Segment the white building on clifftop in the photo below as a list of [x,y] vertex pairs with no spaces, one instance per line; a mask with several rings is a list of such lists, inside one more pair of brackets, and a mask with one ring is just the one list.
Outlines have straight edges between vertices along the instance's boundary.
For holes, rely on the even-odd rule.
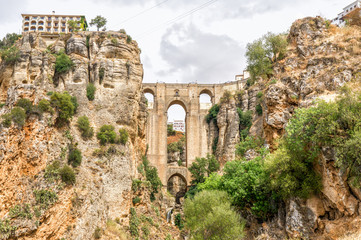
[[54,13],[49,15],[39,14],[22,14],[23,21],[22,22],[22,33],[33,32],[42,32],[51,34],[68,33],[70,32],[68,24],[68,21],[72,20],[77,22],[79,28],[84,31],[87,29],[88,25],[84,15],[55,15],[55,11]]

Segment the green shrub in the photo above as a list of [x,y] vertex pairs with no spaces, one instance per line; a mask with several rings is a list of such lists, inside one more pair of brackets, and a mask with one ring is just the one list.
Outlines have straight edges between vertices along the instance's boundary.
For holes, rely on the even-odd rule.
[[18,48],[14,46],[7,48],[0,51],[1,59],[7,64],[13,64],[20,59],[20,52]]
[[242,157],[243,157],[248,150],[253,149],[257,151],[263,146],[263,142],[265,142],[260,138],[256,138],[252,136],[248,136],[240,142],[236,147],[236,155]]
[[82,158],[82,154],[80,150],[75,147],[71,147],[69,148],[68,163],[70,164],[74,167],[77,167],[81,165]]
[[214,105],[209,109],[209,113],[206,115],[206,119],[207,123],[209,123],[213,120],[216,125],[217,123],[217,117],[220,107],[219,109],[219,105],[216,104]]
[[119,142],[124,145],[127,143],[128,139],[128,133],[126,129],[119,129],[119,135],[120,133],[119,138]]
[[4,107],[5,105],[5,103],[0,103],[0,108]]
[[127,42],[129,45],[132,41],[132,37],[129,35],[127,35],[126,43]]
[[227,193],[219,191],[202,191],[195,196],[193,200],[189,198],[185,200],[184,211],[186,226],[190,231],[191,239],[242,239],[244,224],[237,213],[231,208],[231,204],[228,198]]
[[181,231],[184,227],[183,220],[180,213],[179,213],[175,215],[175,226],[177,226]]
[[2,125],[7,128],[11,126],[11,114],[5,114],[1,116],[2,120],[3,118]]
[[21,127],[24,126],[26,117],[26,113],[22,108],[18,107],[14,107],[11,111],[11,118],[13,122],[17,124],[17,125]]
[[0,41],[0,49],[6,49],[13,46],[16,42],[18,39],[22,37],[23,36],[16,33],[7,33],[5,37],[1,40]]
[[217,148],[219,137],[218,136],[213,139],[212,148],[212,153],[215,154],[216,154]]
[[144,236],[146,240],[147,238],[148,240],[148,237],[150,233],[150,231],[148,227],[146,226],[142,226],[142,229],[141,227]]
[[74,107],[74,113],[78,112],[77,111],[77,109],[79,105],[77,101],[77,97],[75,96],[71,96],[71,99],[70,99]]
[[255,106],[257,107],[255,108],[256,112],[258,115],[259,116],[261,116],[263,112],[262,106],[259,104]]
[[53,113],[54,111],[51,106],[49,101],[45,99],[41,99],[43,100],[40,100],[38,104],[38,108],[39,108],[41,112],[48,112]]
[[116,46],[118,45],[118,40],[116,38],[112,38],[111,41],[112,44]]
[[10,208],[9,213],[9,217],[12,218],[21,218],[32,219],[33,215],[31,212],[30,206],[29,204],[25,204],[23,205],[15,205],[14,207]]
[[103,80],[105,75],[105,69],[106,68],[102,67],[100,68],[99,69],[99,76],[100,82],[101,84]]
[[50,190],[43,189],[39,190],[35,190],[34,193],[35,198],[37,205],[39,205],[41,209],[46,209],[56,202],[58,199],[57,194]]
[[140,199],[137,195],[136,197],[132,199],[132,201],[134,205],[140,203],[141,201],[141,197]]
[[173,124],[167,124],[167,136],[175,136],[176,134],[176,132],[173,128]]
[[100,227],[96,227],[95,231],[94,229],[94,234],[93,234],[95,239],[100,239],[102,234],[102,229]]
[[71,94],[70,96],[68,92],[60,93],[54,92],[51,96],[51,102],[50,100],[51,106],[52,106],[57,110],[59,114],[58,119],[57,119],[60,124],[62,124],[66,122],[74,115],[76,107],[74,104],[74,99],[73,101]]
[[15,231],[17,228],[17,226],[14,226],[12,225],[10,220],[8,219],[1,220],[0,218],[0,235],[3,239],[7,239],[14,235]]
[[219,170],[220,169],[220,165],[218,161],[215,157],[215,156],[208,154],[206,158],[196,158],[196,159],[188,169],[189,171],[192,175],[192,184],[196,184],[203,183],[208,176],[213,172],[215,172]]
[[151,184],[152,190],[155,194],[156,193],[158,192],[162,185],[162,183],[158,175],[158,173],[157,168],[156,168],[150,165],[149,161],[146,156],[144,156],[143,159],[143,163],[147,181],[149,181]]
[[240,123],[239,127],[240,135],[241,140],[246,138],[248,136],[250,128],[251,128],[252,124],[252,111],[247,111],[243,112],[240,108],[237,108],[238,115],[239,117]]
[[59,74],[63,74],[67,72],[73,68],[74,67],[74,63],[73,62],[68,55],[67,56],[64,52],[60,52],[57,56],[56,58],[55,67],[55,72]]
[[131,207],[130,212],[131,213],[129,226],[130,228],[130,232],[133,237],[137,237],[139,236],[139,232],[138,227],[140,223],[140,221],[138,217],[137,216],[136,212],[134,208],[132,208]]
[[261,91],[257,93],[256,97],[259,99],[261,99],[263,96],[263,91],[262,93]]
[[89,83],[87,86],[86,90],[87,92],[86,94],[89,101],[93,101],[95,98],[95,94],[96,88],[94,84],[93,83]]
[[133,179],[132,182],[132,190],[133,192],[137,192],[141,185],[142,181],[138,179]]
[[229,102],[233,97],[232,93],[230,91],[226,90],[223,94],[223,95],[220,100],[221,105],[222,104],[225,103],[229,103]]
[[265,167],[261,158],[259,157],[249,161],[238,160],[226,163],[224,170],[224,174],[221,176],[214,174],[205,180],[207,181],[197,186],[201,190],[222,190],[227,192],[231,199],[233,205],[243,211],[248,211],[258,218],[265,220],[273,216],[277,211],[279,198],[277,193],[271,189],[271,184],[269,172]]
[[104,145],[108,143],[115,143],[115,141],[117,136],[114,130],[115,129],[114,126],[110,125],[103,125],[100,129],[98,133],[97,132],[97,137],[100,142],[101,145]]
[[87,139],[91,138],[94,134],[93,128],[90,125],[90,124],[89,120],[87,116],[82,116],[78,118],[77,122],[77,126],[80,132],[81,132],[81,136],[85,139]]
[[67,184],[67,185],[71,185],[75,184],[76,180],[76,177],[73,169],[70,167],[66,165],[65,164],[59,171],[60,176],[63,182]]
[[28,99],[24,98],[22,99],[21,99],[17,102],[16,106],[19,107],[23,108],[25,110],[26,114],[30,114],[32,110],[33,106],[32,102]]
[[59,178],[60,162],[56,160],[51,164],[46,167],[44,177],[49,180],[57,180]]

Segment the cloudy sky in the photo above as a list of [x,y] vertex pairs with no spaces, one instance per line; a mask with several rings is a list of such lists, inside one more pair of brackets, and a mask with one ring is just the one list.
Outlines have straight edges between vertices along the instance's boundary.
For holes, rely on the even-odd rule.
[[138,43],[142,51],[142,60],[145,72],[144,82],[217,83],[232,81],[235,75],[241,73],[246,66],[246,62],[244,56],[246,44],[260,37],[269,31],[277,33],[286,32],[295,20],[303,17],[319,15],[331,19],[335,18],[342,8],[351,3],[351,0],[76,0],[64,0],[60,1],[46,0],[0,0],[0,38],[10,32],[21,32],[21,13],[30,13],[49,14],[54,10],[58,14],[81,14],[86,16],[88,22],[97,15],[102,15],[108,19],[107,30],[114,30],[125,29]]

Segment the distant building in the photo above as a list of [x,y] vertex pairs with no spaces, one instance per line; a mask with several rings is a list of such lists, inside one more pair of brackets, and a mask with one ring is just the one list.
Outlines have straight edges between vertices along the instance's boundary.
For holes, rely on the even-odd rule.
[[185,132],[185,122],[182,120],[174,120],[174,122],[168,124],[172,124],[173,125],[173,129],[176,131],[183,132]]
[[22,14],[23,21],[22,22],[22,33],[33,32],[41,32],[53,34],[66,33],[72,32],[69,29],[68,22],[69,20],[78,21],[78,26],[81,31],[85,31],[88,26],[85,16],[81,15],[55,15],[53,11],[53,14],[48,15],[36,14]]
[[343,9],[343,12],[339,13],[337,18],[334,19],[333,22],[334,23],[341,25],[354,14],[361,14],[361,0],[358,0],[350,4]]
[[243,74],[236,75],[235,78],[236,81],[240,81],[248,79],[250,77],[250,73],[247,71],[243,71]]

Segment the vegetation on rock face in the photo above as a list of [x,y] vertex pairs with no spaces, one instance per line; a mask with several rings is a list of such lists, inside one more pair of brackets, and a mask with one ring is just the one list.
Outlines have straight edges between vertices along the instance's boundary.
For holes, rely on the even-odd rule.
[[196,159],[188,169],[192,175],[192,184],[196,185],[205,181],[206,177],[209,177],[210,174],[219,170],[220,166],[220,165],[215,156],[208,154],[206,158],[196,158]]
[[108,143],[115,143],[115,141],[117,136],[114,130],[115,129],[114,126],[110,125],[103,125],[100,129],[98,133],[97,132],[97,137],[100,142],[101,145],[104,145]]
[[213,120],[216,125],[217,121],[217,117],[219,110],[219,106],[220,105],[216,104],[214,105],[209,109],[209,113],[206,115],[206,119],[207,123],[209,123]]
[[24,126],[26,118],[26,113],[22,108],[18,107],[14,107],[11,111],[10,115],[13,122],[19,126],[21,127]]
[[29,99],[23,98],[24,99],[20,99],[17,103],[16,106],[23,108],[25,110],[26,114],[28,114],[32,111],[33,105],[31,101]]
[[240,126],[239,124],[240,137],[242,140],[246,138],[248,136],[250,128],[251,128],[252,124],[252,111],[247,111],[243,112],[240,108],[237,108],[238,116],[239,116]]
[[66,55],[63,51],[58,53],[56,57],[55,68],[55,73],[59,74],[63,74],[67,72],[73,68],[74,67],[74,63],[73,62],[68,55]]
[[57,110],[58,114],[58,116],[57,120],[60,125],[65,123],[74,115],[77,105],[76,98],[72,97],[68,92],[59,93],[57,92],[53,92],[51,96],[51,100],[50,102],[52,107],[53,107]]
[[176,132],[173,128],[173,124],[167,124],[167,136],[175,136],[176,134]]
[[72,146],[69,148],[68,163],[70,164],[74,167],[77,167],[81,165],[82,157],[81,151],[77,148]]
[[59,171],[60,176],[63,182],[67,184],[67,185],[71,185],[75,184],[76,180],[76,177],[73,169],[70,167],[66,165],[65,164]]
[[119,129],[119,141],[118,139],[119,143],[122,143],[120,144],[125,145],[127,143],[129,135],[128,134],[127,130],[125,129]]
[[275,62],[284,58],[286,54],[287,48],[288,43],[285,35],[281,34],[277,35],[272,33],[269,33],[261,38],[247,45],[246,56],[248,65],[247,69],[250,73],[253,83],[257,77],[268,78],[272,73],[272,64]]
[[93,101],[95,98],[95,94],[96,88],[93,83],[89,83],[87,86],[86,90],[87,92],[87,94],[86,94],[89,101]]
[[8,34],[1,40],[0,41],[0,56],[3,61],[8,64],[12,64],[16,62],[20,57],[20,52],[18,48],[14,46],[15,42],[22,36],[15,33],[11,33],[13,34]]
[[50,190],[43,189],[39,190],[35,190],[34,193],[35,198],[36,202],[40,207],[42,209],[46,209],[56,202],[58,199],[57,194]]
[[184,211],[186,222],[186,228],[190,230],[191,237],[198,240],[209,239],[242,239],[244,226],[241,222],[240,216],[232,209],[230,201],[228,199],[227,193],[220,191],[202,191],[195,196],[194,199],[185,199]]
[[81,132],[81,136],[85,139],[89,139],[89,138],[93,137],[94,133],[93,129],[90,125],[90,124],[89,120],[87,116],[82,116],[78,118],[77,122],[77,126],[80,132]]
[[158,171],[156,167],[151,166],[149,160],[148,160],[145,155],[143,158],[143,165],[147,181],[149,181],[151,185],[153,194],[154,193],[158,193],[158,192],[162,185],[162,183],[158,175]]

